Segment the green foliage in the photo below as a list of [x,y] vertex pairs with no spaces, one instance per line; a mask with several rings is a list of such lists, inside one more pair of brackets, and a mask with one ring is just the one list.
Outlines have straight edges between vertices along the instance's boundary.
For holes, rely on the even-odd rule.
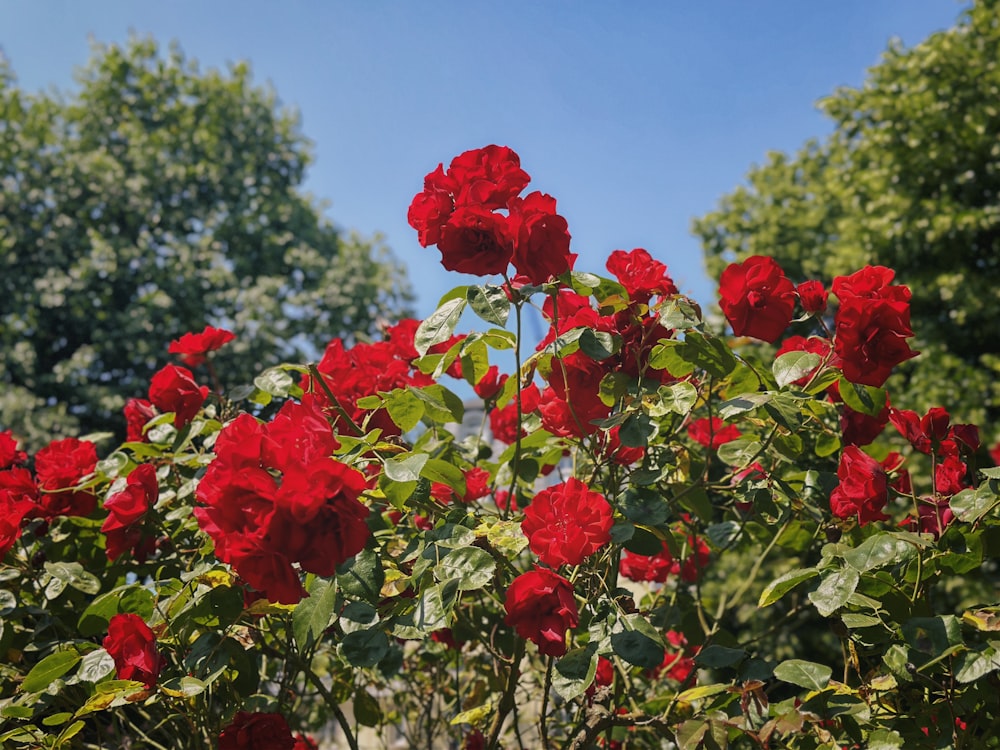
[[321,207],[299,189],[311,157],[296,114],[280,106],[274,92],[253,84],[247,64],[233,65],[228,72],[202,71],[175,47],[163,56],[154,42],[134,39],[125,46],[98,46],[72,94],[29,94],[17,88],[12,71],[0,67],[0,349],[0,423],[35,445],[48,436],[91,432],[121,425],[120,411],[127,397],[144,396],[151,374],[167,360],[166,341],[209,324],[230,329],[239,337],[216,358],[216,367],[248,377],[282,359],[309,360],[332,336],[354,337],[372,333],[380,320],[402,314],[410,298],[402,272],[382,243],[342,233],[322,218]]
[[1000,5],[994,0],[977,0],[953,29],[935,34],[909,50],[894,42],[860,88],[841,88],[819,104],[834,123],[834,133],[821,143],[810,141],[795,155],[772,153],[765,164],[751,169],[746,184],[721,199],[718,209],[693,223],[704,247],[709,272],[716,277],[729,262],[752,255],[772,255],[794,280],[816,278],[826,281],[870,263],[896,269],[898,280],[913,290],[912,321],[921,357],[905,366],[888,385],[895,404],[922,411],[934,404],[948,407],[960,420],[984,424],[1000,418],[1000,339],[995,332],[1000,313],[1000,217],[996,199],[1000,191]]

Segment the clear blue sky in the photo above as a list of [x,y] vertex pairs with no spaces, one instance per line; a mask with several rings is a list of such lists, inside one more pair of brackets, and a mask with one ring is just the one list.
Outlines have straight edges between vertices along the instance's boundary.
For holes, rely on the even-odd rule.
[[699,244],[689,233],[691,219],[712,209],[769,150],[795,150],[807,139],[830,131],[814,103],[839,85],[858,85],[893,36],[910,46],[955,22],[964,4],[951,0],[773,0],[637,1],[545,0],[397,2],[380,1],[146,0],[0,0],[0,44],[25,89],[70,88],[73,69],[89,58],[89,41],[122,42],[132,30],[165,43],[174,39],[206,68],[249,59],[257,83],[271,83],[284,103],[301,111],[303,132],[315,142],[316,161],[305,185],[316,197],[331,202],[327,213],[338,225],[369,234],[379,230],[409,270],[423,316],[432,311],[440,294],[463,280],[441,269],[435,248],[421,249],[406,222],[406,210],[425,173],[464,150],[494,142],[519,151],[534,188],[553,194],[568,221],[580,270],[602,271],[610,251],[642,246],[666,263],[681,289],[705,304],[714,300],[715,286],[704,274]]

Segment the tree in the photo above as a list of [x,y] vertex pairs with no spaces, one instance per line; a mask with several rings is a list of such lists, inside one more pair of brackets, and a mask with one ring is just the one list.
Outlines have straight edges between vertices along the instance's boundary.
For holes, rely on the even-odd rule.
[[709,271],[717,276],[728,262],[756,254],[773,256],[794,279],[830,278],[866,263],[892,267],[913,293],[912,318],[921,357],[904,367],[890,385],[894,403],[924,409],[933,402],[947,405],[964,420],[986,424],[1000,416],[1000,341],[995,324],[1000,317],[1000,110],[1000,2],[977,0],[951,30],[938,33],[909,50],[894,42],[860,88],[841,88],[819,105],[834,122],[835,130],[824,142],[810,141],[794,156],[772,152],[764,165],[751,169],[746,184],[722,198],[717,210],[693,222],[702,241]]
[[280,106],[274,92],[254,85],[247,64],[232,65],[228,73],[203,72],[176,47],[161,56],[155,41],[134,39],[124,46],[99,46],[78,77],[79,88],[69,96],[30,95],[17,88],[9,66],[0,67],[0,345],[7,355],[0,360],[0,424],[34,443],[43,437],[117,427],[126,397],[143,396],[151,375],[168,357],[162,342],[209,324],[231,329],[239,338],[220,353],[219,368],[246,380],[264,367],[285,359],[308,360],[334,335],[352,339],[372,332],[381,318],[402,315],[411,296],[402,271],[382,243],[345,235],[322,217],[321,207],[299,190],[311,155],[295,114]]

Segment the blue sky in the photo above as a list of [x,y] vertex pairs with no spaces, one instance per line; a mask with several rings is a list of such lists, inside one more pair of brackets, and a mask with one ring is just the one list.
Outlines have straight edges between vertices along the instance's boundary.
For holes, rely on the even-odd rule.
[[301,111],[303,132],[315,142],[316,159],[305,188],[330,204],[327,213],[338,225],[368,234],[379,230],[410,272],[422,316],[432,311],[440,294],[465,280],[441,269],[435,248],[421,249],[406,222],[406,210],[425,173],[462,151],[495,142],[518,150],[534,188],[553,194],[569,224],[579,270],[601,271],[610,251],[643,246],[666,264],[682,290],[705,304],[714,300],[715,285],[704,273],[699,243],[689,234],[691,218],[705,213],[771,150],[796,150],[807,138],[824,136],[830,129],[814,102],[841,85],[858,85],[893,36],[910,45],[955,22],[964,4],[951,0],[759,0],[592,2],[588,0],[511,0],[501,3],[442,0],[437,2],[204,0],[71,2],[67,0],[0,0],[0,45],[25,89],[71,88],[73,70],[90,56],[89,40],[120,43],[133,31],[165,43],[173,39],[205,69],[249,59],[256,82],[273,85],[283,103]]

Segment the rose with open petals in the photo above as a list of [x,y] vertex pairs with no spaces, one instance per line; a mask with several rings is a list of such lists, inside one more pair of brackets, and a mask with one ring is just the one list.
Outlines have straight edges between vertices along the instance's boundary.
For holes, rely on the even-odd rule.
[[229,342],[235,339],[235,335],[227,330],[206,326],[202,332],[198,333],[189,332],[170,343],[168,351],[173,354],[179,354],[182,361],[186,364],[193,367],[200,365],[205,361],[207,353],[219,349]]
[[837,471],[840,482],[831,495],[830,500],[831,510],[837,518],[857,517],[859,524],[863,526],[872,521],[879,520],[888,520],[889,517],[882,512],[888,501],[888,482],[885,468],[877,461],[855,446],[849,445],[844,448]]
[[208,395],[209,388],[197,384],[191,371],[183,367],[169,364],[152,376],[149,392],[149,401],[162,412],[171,412],[175,413],[174,426],[179,428],[190,422],[201,407]]
[[565,564],[577,565],[610,541],[610,530],[613,523],[611,507],[602,494],[590,490],[587,485],[575,478],[570,478],[565,483],[539,491],[525,511],[521,527],[528,539],[531,548],[545,564],[555,567]]
[[720,306],[736,336],[750,336],[772,343],[778,339],[792,320],[796,297],[795,288],[776,261],[769,257],[761,256],[752,256],[743,262],[731,264],[723,272],[720,278]]
[[920,353],[910,349],[906,339],[911,336],[909,303],[903,301],[857,297],[849,297],[842,301],[835,317],[835,353],[840,359],[844,376],[849,382],[876,387],[883,385],[896,365]]
[[114,661],[117,679],[141,681],[150,689],[154,686],[162,666],[162,658],[157,651],[155,635],[142,619],[134,614],[116,614],[109,620],[108,633],[103,642],[103,646]]
[[556,213],[556,199],[535,190],[524,198],[512,198],[510,205],[511,236],[514,243],[512,261],[519,274],[525,276],[532,284],[542,284],[570,270],[576,257],[569,252],[570,236],[565,218]]
[[614,275],[626,290],[631,301],[646,304],[653,295],[666,296],[673,295],[678,293],[675,283],[667,273],[666,265],[655,259],[644,248],[636,248],[631,251],[617,250],[611,253],[606,263],[607,270]]
[[111,561],[121,556],[127,549],[134,548],[142,539],[141,526],[142,519],[158,498],[159,491],[155,467],[150,464],[142,464],[134,469],[127,477],[126,486],[123,490],[110,495],[104,503],[108,516],[100,529],[106,536],[106,554]]
[[448,270],[482,276],[500,274],[506,271],[513,252],[513,241],[507,217],[476,206],[457,209],[450,217],[448,222],[442,226],[438,247],[442,254],[441,264]]
[[27,460],[27,455],[24,451],[18,450],[18,444],[16,439],[14,438],[11,430],[0,431],[0,470],[8,469],[16,465],[25,463]]
[[567,630],[574,628],[579,624],[579,614],[574,597],[572,583],[546,568],[536,568],[517,577],[508,588],[505,601],[505,623],[514,627],[520,637],[530,640],[538,645],[540,653],[553,656],[563,656],[567,649],[565,635]]

